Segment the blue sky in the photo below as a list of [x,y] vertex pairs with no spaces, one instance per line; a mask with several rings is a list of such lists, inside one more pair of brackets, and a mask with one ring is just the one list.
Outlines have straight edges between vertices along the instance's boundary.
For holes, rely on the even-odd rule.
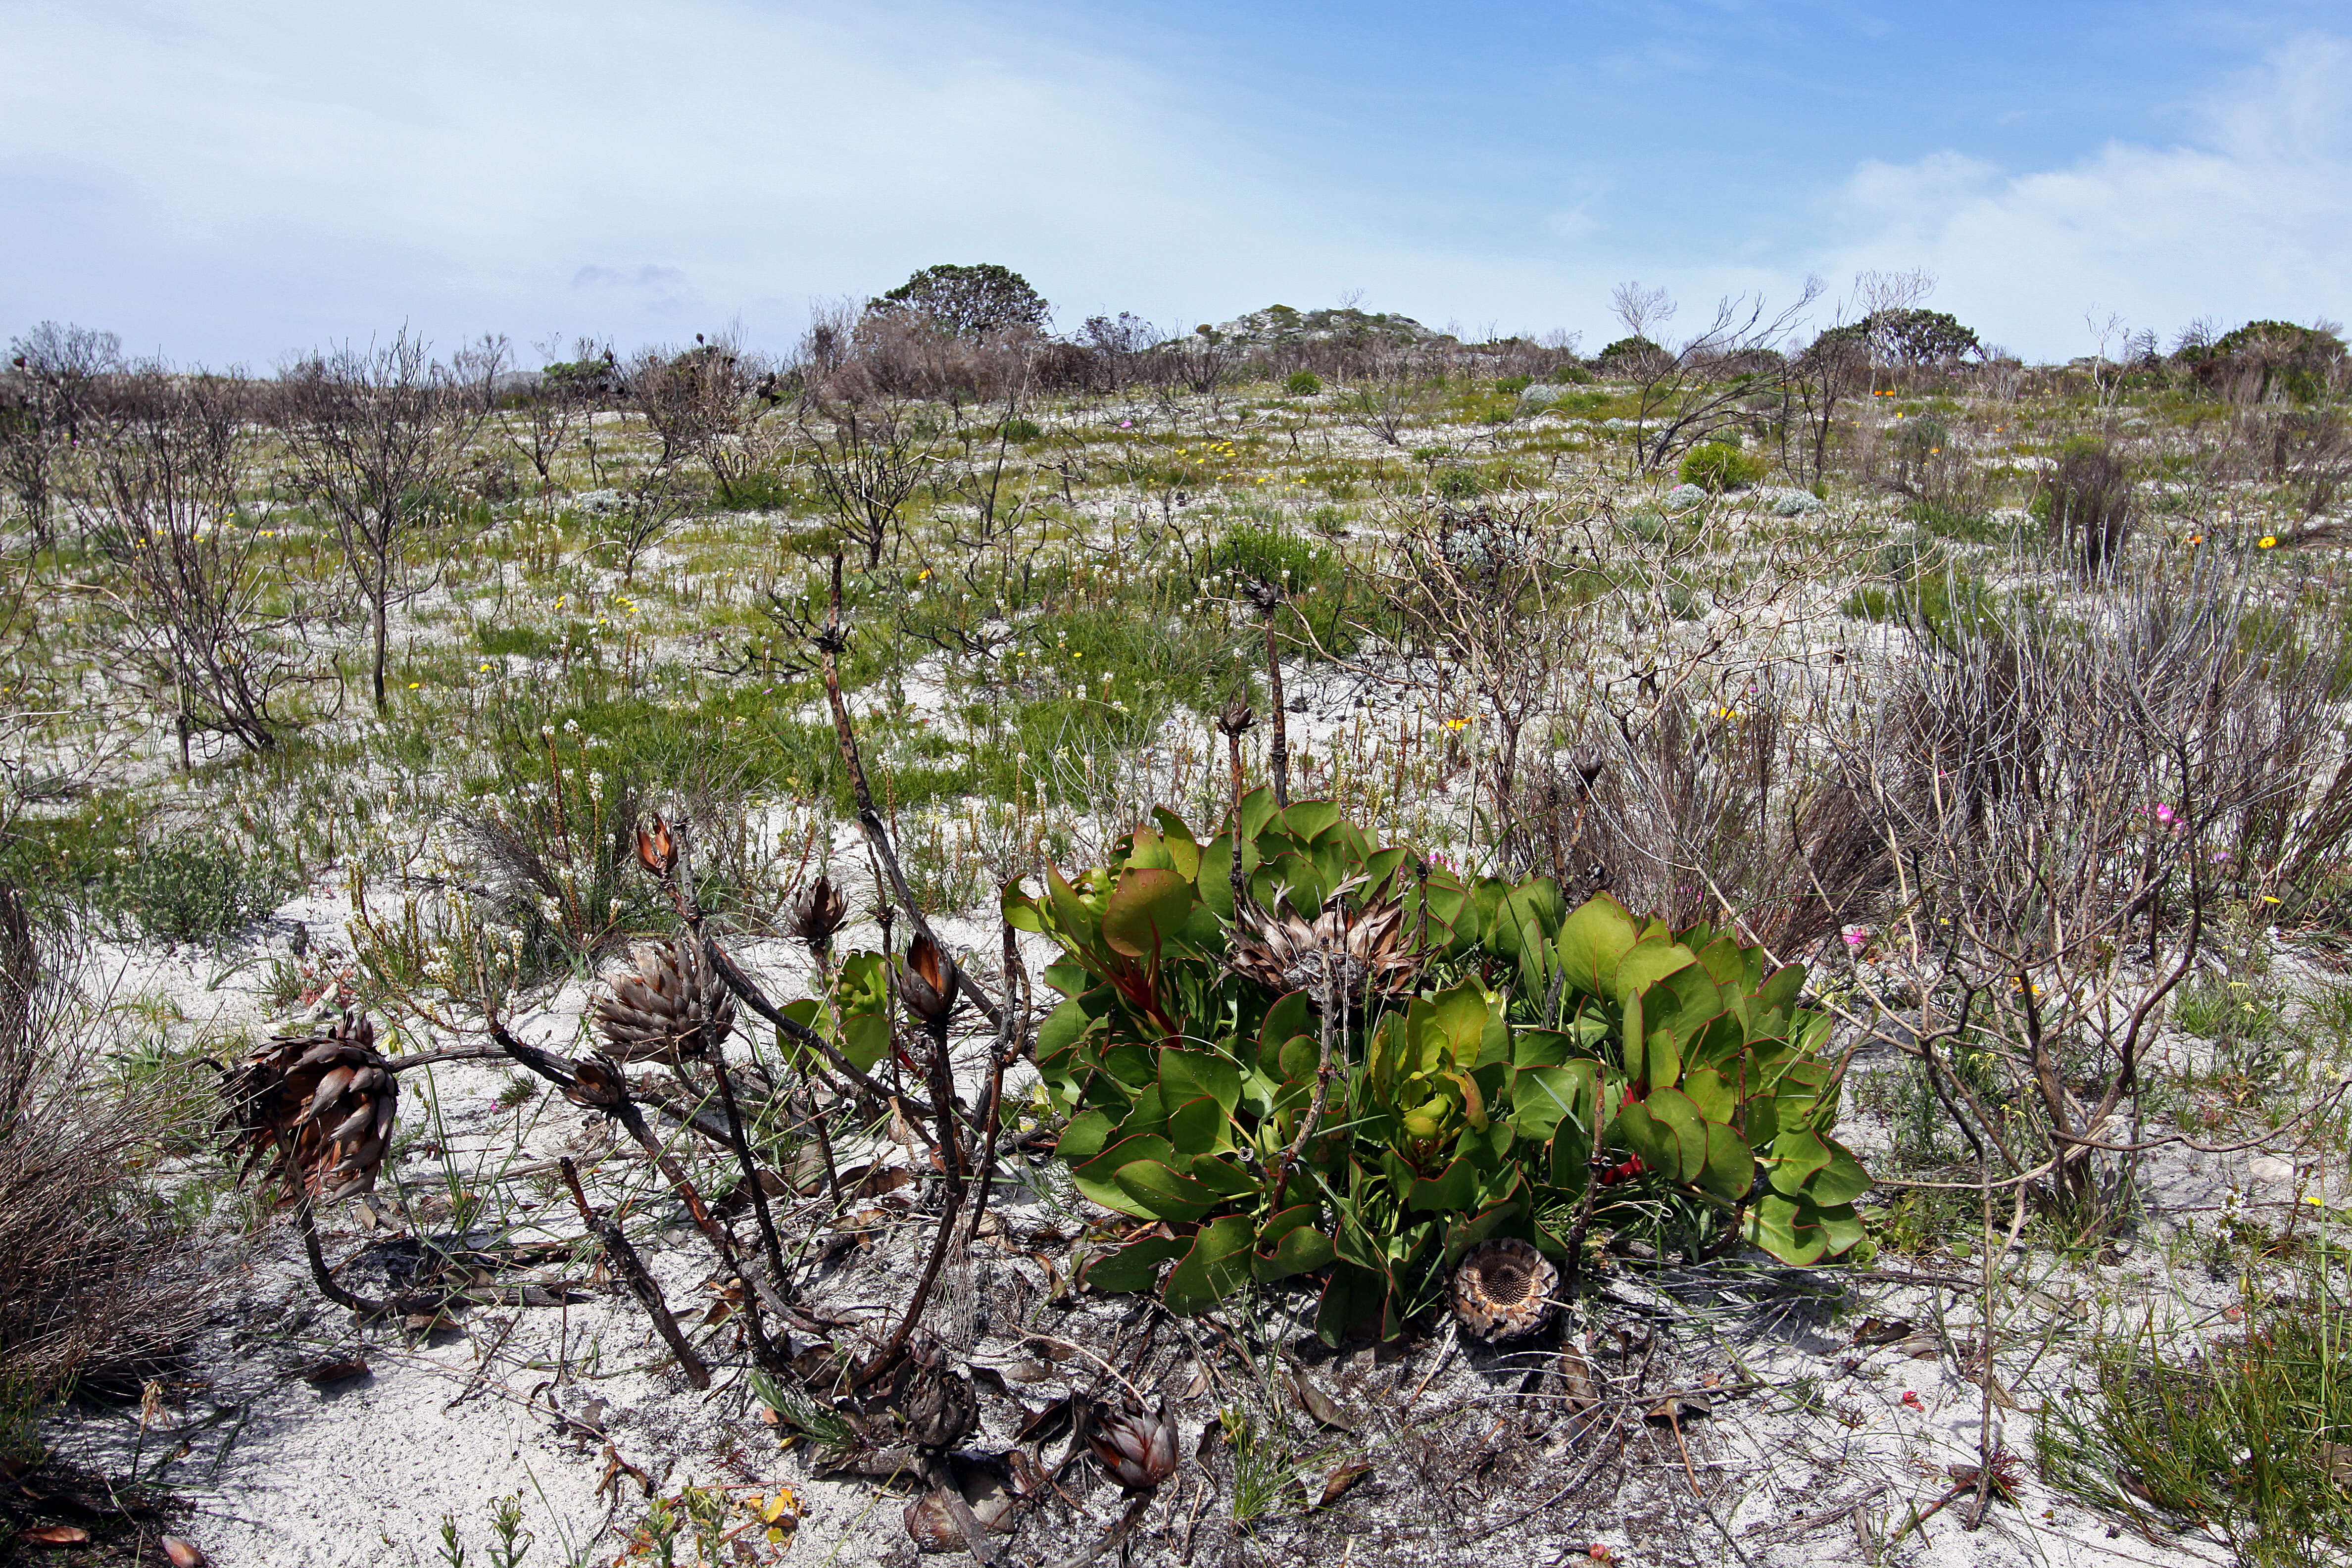
[[1727,292],[1785,299],[1817,273],[1834,309],[1859,269],[1926,268],[1939,279],[1932,302],[2032,358],[2086,353],[2089,312],[2168,335],[2193,318],[2342,317],[2352,304],[2352,24],[2340,5],[1429,4],[1131,5],[412,0],[397,7],[253,0],[181,5],[0,0],[0,334],[49,317],[114,328],[136,352],[259,367],[313,345],[414,324],[444,344],[488,330],[529,342],[588,332],[627,345],[733,327],[753,344],[787,346],[815,300],[874,294],[930,261],[999,260],[1025,273],[1067,326],[1121,309],[1180,328],[1278,300],[1305,308],[1349,297],[1472,334],[1567,329],[1606,342],[1611,285],[1627,279],[1672,289],[1690,326]]

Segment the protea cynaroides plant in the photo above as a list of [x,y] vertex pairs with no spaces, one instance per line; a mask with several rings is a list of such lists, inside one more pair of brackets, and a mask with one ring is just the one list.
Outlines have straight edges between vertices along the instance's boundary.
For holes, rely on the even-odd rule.
[[1528,1241],[1501,1237],[1472,1247],[1457,1266],[1453,1294],[1454,1313],[1465,1331],[1479,1339],[1493,1342],[1517,1338],[1539,1330],[1549,1319],[1559,1279],[1558,1268]]
[[225,1074],[223,1131],[233,1131],[229,1148],[246,1151],[239,1179],[268,1153],[276,1152],[265,1180],[285,1176],[290,1194],[327,1201],[373,1190],[394,1122],[399,1088],[385,1058],[373,1048],[374,1027],[365,1015],[348,1009],[322,1030],[278,1036],[260,1055]]
[[616,966],[604,976],[611,992],[594,1004],[595,1017],[614,1058],[624,1061],[657,1060],[667,1062],[707,1058],[717,1051],[731,1033],[736,1013],[735,1000],[697,937],[683,931],[667,942],[640,943],[633,951],[631,966]]
[[1157,1411],[1147,1409],[1131,1398],[1117,1409],[1097,1405],[1088,1436],[1088,1447],[1100,1463],[1125,1489],[1134,1492],[1156,1486],[1173,1476],[1178,1463],[1176,1429],[1162,1403]]
[[846,921],[847,901],[839,888],[830,880],[829,874],[822,874],[792,900],[788,912],[792,931],[822,963],[830,958],[833,938]]
[[1424,961],[1407,928],[1402,897],[1389,892],[1387,883],[1355,909],[1349,908],[1348,897],[1362,881],[1354,879],[1335,890],[1312,918],[1299,914],[1285,891],[1277,893],[1273,910],[1250,907],[1238,912],[1229,962],[1232,969],[1281,994],[1303,990],[1319,1008],[1329,998],[1344,1010],[1367,995],[1393,998],[1409,991]]

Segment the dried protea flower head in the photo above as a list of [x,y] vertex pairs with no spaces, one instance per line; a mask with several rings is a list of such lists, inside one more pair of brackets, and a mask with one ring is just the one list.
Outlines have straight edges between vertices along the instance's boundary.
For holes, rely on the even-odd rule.
[[1385,884],[1357,908],[1349,908],[1349,897],[1364,880],[1353,878],[1333,891],[1311,919],[1297,911],[1286,889],[1277,891],[1273,910],[1249,908],[1237,919],[1230,965],[1236,972],[1278,993],[1304,991],[1319,1008],[1328,993],[1345,1009],[1368,994],[1391,998],[1409,991],[1423,963],[1405,926],[1403,900]]
[[793,931],[814,953],[823,954],[830,951],[832,940],[845,922],[847,911],[846,900],[839,888],[831,881],[829,875],[822,873],[793,900],[788,911]]
[[612,1055],[623,1061],[656,1059],[668,1062],[705,1057],[718,1050],[730,1034],[735,1017],[735,1001],[698,940],[683,931],[667,943],[641,943],[633,950],[631,966],[616,966],[604,976],[611,994],[597,1000],[594,1010],[598,1026],[608,1040]]
[[1285,587],[1273,580],[1245,576],[1239,584],[1242,593],[1261,614],[1270,614],[1283,604],[1288,596]]
[[1148,1410],[1130,1397],[1117,1409],[1097,1405],[1088,1437],[1089,1447],[1104,1468],[1129,1491],[1154,1487],[1172,1477],[1177,1467],[1177,1434],[1163,1400],[1158,1410]]
[[1255,726],[1255,719],[1254,710],[1248,702],[1240,699],[1235,699],[1222,709],[1217,717],[1216,725],[1219,731],[1229,738],[1236,738]]
[[374,1027],[366,1015],[348,1009],[320,1029],[280,1035],[252,1060],[225,1073],[223,1131],[234,1130],[229,1148],[246,1150],[240,1178],[268,1151],[277,1153],[265,1179],[285,1176],[289,1194],[329,1201],[373,1190],[395,1119],[399,1087],[384,1058],[373,1048]]
[[635,846],[638,859],[646,870],[656,878],[666,881],[674,873],[678,858],[671,826],[661,816],[656,816],[637,828]]
[[897,966],[900,994],[911,1015],[934,1031],[943,1027],[955,1007],[958,973],[954,962],[925,931],[918,930],[909,944],[906,958]]
[[565,1098],[574,1103],[594,1110],[608,1111],[619,1107],[626,1097],[625,1080],[617,1065],[600,1057],[593,1057],[576,1064],[573,1085],[564,1091]]
[[1454,1310],[1464,1330],[1478,1339],[1493,1342],[1520,1337],[1539,1330],[1550,1318],[1559,1269],[1531,1244],[1513,1237],[1486,1241],[1469,1249],[1457,1267],[1454,1287]]

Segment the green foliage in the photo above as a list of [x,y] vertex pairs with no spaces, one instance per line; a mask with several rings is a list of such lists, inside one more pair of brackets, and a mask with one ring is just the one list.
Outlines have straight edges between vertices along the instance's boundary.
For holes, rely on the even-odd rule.
[[768,511],[791,510],[808,500],[795,487],[788,475],[771,468],[753,468],[730,479],[725,487],[714,489],[709,503],[719,510],[736,511]]
[[1940,549],[1919,549],[1900,545],[1889,548],[1883,583],[1864,585],[1850,595],[1841,608],[1845,615],[1881,623],[1895,620],[1915,628],[1930,640],[1948,641],[1996,633],[1999,626],[1992,593],[1981,579],[1955,564]]
[[1021,445],[1038,440],[1044,434],[1042,427],[1031,419],[1017,416],[1004,421],[1000,433],[1004,440],[1013,444]]
[[1549,379],[1555,384],[1591,384],[1595,379],[1593,374],[1580,365],[1564,364],[1553,370]]
[[1612,342],[1596,356],[1595,363],[1604,374],[1622,374],[1632,367],[1633,362],[1647,356],[1664,353],[1662,347],[1645,336],[1636,334]]
[[274,865],[217,837],[185,833],[154,840],[107,866],[86,889],[93,910],[117,925],[164,942],[214,944],[236,933],[270,912],[292,889]]
[[[1007,891],[1005,918],[1063,950],[1046,979],[1067,997],[1042,1029],[1037,1056],[1048,1091],[1071,1118],[1059,1149],[1080,1191],[1099,1204],[1170,1228],[1092,1262],[1086,1280],[1100,1289],[1146,1289],[1168,1263],[1161,1298],[1177,1310],[1202,1311],[1248,1283],[1320,1275],[1319,1331],[1331,1340],[1363,1328],[1388,1338],[1439,1299],[1444,1266],[1486,1236],[1514,1235],[1561,1255],[1566,1236],[1538,1219],[1588,1201],[1682,1195],[1785,1261],[1810,1263],[1864,1239],[1851,1205],[1868,1177],[1831,1137],[1838,1094],[1821,1053],[1827,1020],[1796,1008],[1801,969],[1766,970],[1762,955],[1703,925],[1675,932],[1599,898],[1569,914],[1549,879],[1465,881],[1398,848],[1377,849],[1327,801],[1276,809],[1262,790],[1241,802],[1240,873],[1254,908],[1304,916],[1392,892],[1419,962],[1403,994],[1363,996],[1319,1014],[1301,990],[1279,995],[1227,967],[1235,836],[1201,842],[1169,812],[1120,842],[1113,863],[1066,880],[1050,869],[1043,896]],[[1328,1039],[1334,1062],[1322,1119],[1305,1128]]]
[[1768,471],[1763,461],[1727,443],[1706,443],[1689,449],[1680,464],[1678,476],[1683,483],[1696,485],[1716,493],[1747,489],[1760,481]]
[[1476,470],[1463,466],[1449,466],[1439,469],[1433,476],[1431,488],[1437,496],[1448,500],[1464,501],[1474,500],[1485,493],[1486,488]]
[[1946,363],[1982,350],[1976,333],[1946,312],[1914,308],[1884,310],[1870,316],[1863,325],[1885,348],[1890,358],[1907,364]]
[[900,310],[917,312],[955,336],[976,337],[1019,328],[1042,329],[1049,313],[1046,302],[1021,275],[993,263],[971,265],[941,264],[918,270],[908,280],[870,302],[867,309],[885,313]]
[[1291,373],[1285,380],[1284,386],[1286,393],[1296,396],[1312,396],[1323,391],[1323,380],[1314,372],[1304,368]]
[[2266,400],[2277,389],[2301,404],[2325,399],[2339,377],[2347,354],[2346,343],[2336,331],[2273,320],[2253,320],[2210,342],[2193,342],[2184,345],[2175,358],[2189,367],[2200,384],[2213,387],[2248,375],[2254,379],[2247,390],[2255,401]]
[[1517,395],[1532,384],[1532,378],[1526,375],[1516,375],[1499,379],[1496,384],[1496,391],[1500,394]]
[[2249,1293],[2242,1337],[2169,1353],[2151,1325],[2133,1341],[2107,1342],[2098,1357],[2095,1398],[2053,1401],[2035,1436],[2044,1479],[2096,1508],[2125,1513],[2147,1529],[2201,1528],[2234,1544],[2240,1563],[2291,1568],[2343,1562],[2352,1553],[2352,1504],[2339,1478],[2346,1431],[2352,1426],[2352,1350],[2336,1269],[2311,1268],[2305,1298]]

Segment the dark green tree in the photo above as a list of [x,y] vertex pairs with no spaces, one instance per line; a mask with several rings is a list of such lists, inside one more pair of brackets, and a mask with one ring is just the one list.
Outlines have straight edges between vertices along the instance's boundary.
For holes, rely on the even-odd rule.
[[1888,358],[1902,363],[1940,363],[1953,362],[1971,353],[1982,353],[1977,334],[1946,312],[1907,308],[1884,310],[1870,318],[1867,326],[1884,347]]
[[1603,370],[1608,371],[1641,357],[1663,353],[1661,346],[1645,336],[1636,334],[1612,342],[1601,350],[1594,363]]
[[868,309],[879,312],[907,310],[921,313],[955,336],[977,337],[1018,328],[1043,329],[1048,315],[1048,304],[1019,274],[997,264],[960,265],[941,264],[918,270],[907,282],[869,302]]

